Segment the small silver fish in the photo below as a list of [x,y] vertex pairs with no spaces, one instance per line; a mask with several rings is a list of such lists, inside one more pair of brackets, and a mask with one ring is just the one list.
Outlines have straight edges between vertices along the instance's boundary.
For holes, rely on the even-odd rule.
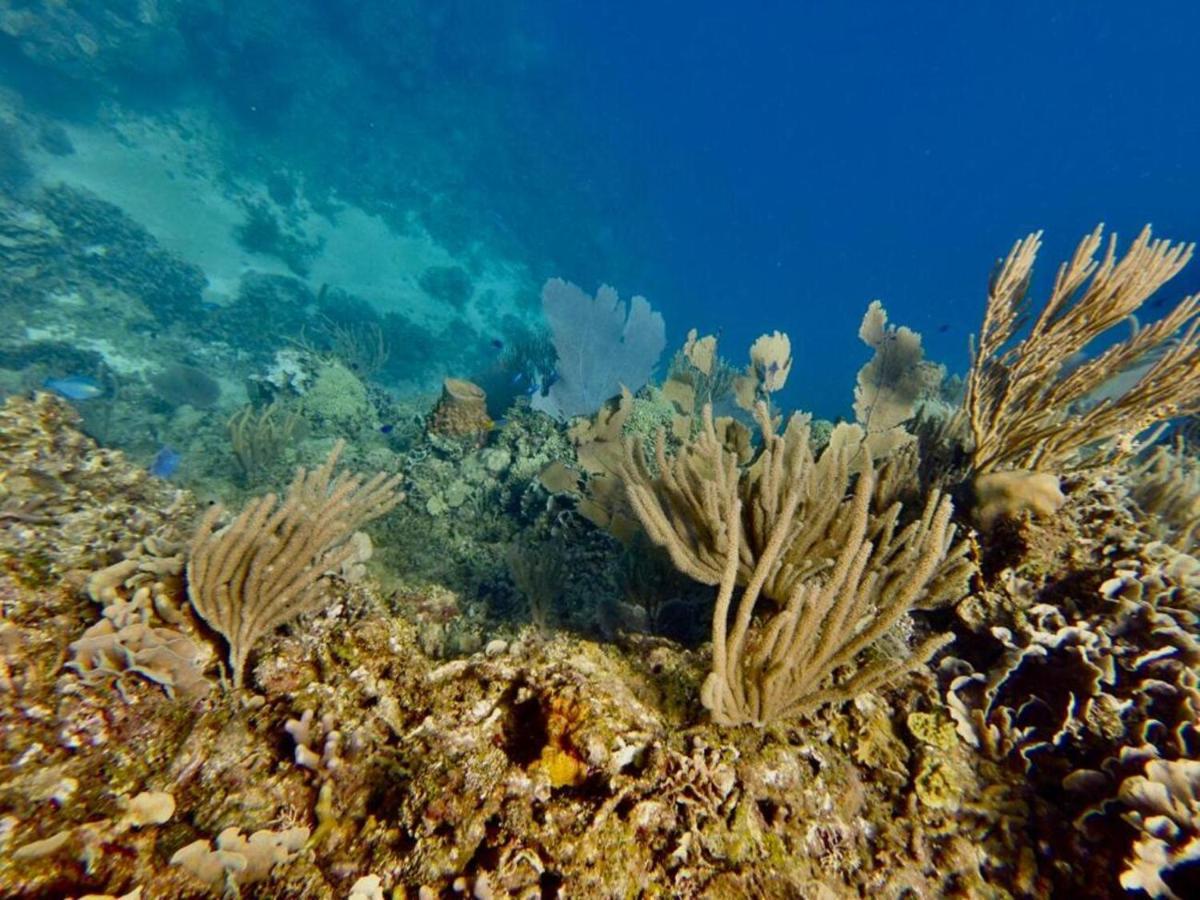
[[44,382],[44,386],[66,398],[74,400],[88,400],[101,396],[104,392],[103,387],[95,380],[86,376],[73,375],[60,378],[49,378]]

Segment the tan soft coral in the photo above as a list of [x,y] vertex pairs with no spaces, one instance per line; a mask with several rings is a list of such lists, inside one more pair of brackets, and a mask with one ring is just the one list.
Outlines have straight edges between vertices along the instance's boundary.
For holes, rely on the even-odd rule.
[[[718,438],[710,408],[705,407],[701,431],[671,460],[660,435],[653,471],[639,444],[629,443],[622,473],[632,505],[652,541],[665,548],[678,569],[698,581],[720,585],[712,621],[713,665],[700,698],[720,725],[763,724],[849,698],[895,678],[926,661],[950,636],[932,636],[893,657],[858,666],[850,677],[834,684],[833,671],[856,662],[856,657],[904,619],[910,609],[956,599],[965,592],[966,546],[955,539],[950,500],[933,491],[916,520],[902,524],[900,502],[883,502],[876,485],[877,472],[857,426],[839,425],[819,458],[811,452],[808,417],[793,416],[782,434],[777,431],[764,403],[755,408],[762,434],[762,450],[747,467]],[[763,617],[765,597],[777,602]],[[732,598],[737,587],[744,588],[736,604]]]
[[[1121,457],[1136,449],[1135,436],[1155,423],[1200,410],[1200,294],[1183,298],[1159,320],[1140,326],[1133,317],[1148,299],[1187,265],[1195,246],[1153,239],[1147,226],[1120,259],[1117,255],[1115,235],[1110,237],[1101,257],[1102,225],[1081,241],[1072,258],[1061,266],[1046,304],[1035,315],[1028,298],[1034,263],[1042,242],[1040,231],[1016,243],[991,280],[985,316],[967,382],[964,416],[970,435],[971,470],[976,481],[995,472],[1013,470],[1061,475],[1065,471]],[[1081,363],[1081,355],[1116,326],[1132,321],[1134,333]],[[1025,508],[1045,513],[1047,492],[1038,491]],[[1017,338],[1029,316],[1034,319],[1025,337]]]

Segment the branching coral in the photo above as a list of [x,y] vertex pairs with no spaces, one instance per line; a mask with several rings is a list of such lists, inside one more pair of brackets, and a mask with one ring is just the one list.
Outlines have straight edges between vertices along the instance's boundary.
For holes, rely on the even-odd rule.
[[324,464],[311,472],[299,469],[280,507],[273,493],[249,502],[231,524],[219,531],[213,531],[223,511],[218,504],[207,510],[193,539],[187,569],[189,599],[198,614],[228,641],[234,687],[241,687],[247,658],[254,643],[270,630],[315,607],[321,599],[321,578],[360,552],[350,537],[359,526],[390,511],[402,498],[397,489],[402,476],[379,474],[364,482],[360,476],[343,473],[334,478],[332,472],[344,443],[338,442]]
[[[1130,439],[1153,423],[1200,410],[1200,295],[1187,296],[1157,322],[1135,327],[1132,335],[1072,369],[1072,365],[1092,342],[1137,312],[1143,303],[1187,264],[1195,246],[1153,240],[1148,226],[1118,260],[1112,235],[1101,259],[1095,257],[1103,242],[1101,226],[1081,241],[1071,260],[1061,266],[1049,297],[1025,337],[1014,343],[1030,311],[1028,295],[1036,255],[1041,245],[1040,231],[1017,242],[992,278],[984,321],[967,383],[965,410],[973,439],[972,466],[976,476],[1011,468],[1058,472],[1078,465],[1081,450],[1120,438]],[[1142,376],[1122,393],[1089,403],[1107,382],[1152,359]]]
[[230,418],[227,427],[231,447],[247,482],[252,483],[259,479],[280,456],[285,448],[291,445],[303,423],[301,417],[293,410],[284,409],[276,399],[265,407],[257,408],[250,404],[243,407]]
[[[701,698],[720,724],[764,723],[847,697],[892,678],[933,653],[945,640],[934,637],[903,660],[884,660],[865,666],[839,687],[824,686],[835,669],[850,662],[897,623],[913,607],[959,595],[967,568],[964,545],[955,543],[949,501],[934,491],[920,520],[899,528],[901,504],[892,502],[879,512],[875,470],[856,426],[839,426],[819,460],[812,456],[807,418],[794,415],[782,436],[776,432],[762,402],[757,408],[764,444],[756,460],[745,469],[718,437],[708,408],[700,433],[673,459],[667,459],[661,434],[657,445],[657,475],[652,473],[638,445],[629,442],[623,474],[631,502],[650,538],[666,549],[678,569],[701,582],[721,585],[713,620],[714,660]],[[782,604],[760,627],[753,622],[759,598],[764,595]],[[745,586],[730,628],[729,615],[736,586]],[[860,473],[852,496],[847,498],[855,471]]]
[[[792,506],[799,512],[790,519],[785,552],[779,554],[763,583],[766,595],[776,598],[787,596],[787,581],[804,577],[815,560],[831,556],[840,536],[829,528],[844,495],[851,463],[842,441],[835,440],[817,463],[810,448],[808,417],[793,416],[783,434],[777,433],[761,401],[758,407],[764,447],[752,470],[742,471],[738,457],[721,438],[709,407],[704,408],[700,430],[673,459],[667,456],[664,433],[658,436],[653,472],[638,442],[628,440],[622,474],[630,502],[651,539],[667,550],[678,569],[699,582],[716,585],[724,576],[729,546],[737,545],[737,584],[747,584],[785,507]],[[742,525],[733,533],[727,526],[730,511],[738,501]]]
[[[729,544],[737,544],[737,584],[746,585],[790,507],[794,507],[779,550],[763,582],[763,594],[782,602],[797,583],[828,566],[845,545],[853,529],[848,517],[851,477],[862,469],[871,475],[874,510],[882,510],[871,527],[870,540],[883,531],[885,520],[900,510],[891,500],[899,491],[895,482],[902,465],[890,465],[876,472],[862,443],[863,432],[858,426],[845,424],[835,427],[820,458],[813,457],[809,417],[794,414],[780,434],[761,401],[756,409],[763,445],[749,466],[742,465],[746,458],[725,439],[709,408],[704,408],[700,430],[675,457],[667,457],[665,435],[659,434],[652,468],[637,441],[628,441],[621,472],[630,501],[650,539],[667,550],[678,569],[699,582],[715,585],[723,581]],[[731,506],[741,501],[738,532],[732,534],[726,523]],[[961,552],[957,552],[947,570],[961,574]]]
[[1200,463],[1180,446],[1173,449],[1159,445],[1155,450],[1137,463],[1129,473],[1132,481],[1131,494],[1139,507],[1156,518],[1157,522],[1151,526],[1180,551],[1191,552],[1200,544]]
[[[859,480],[848,514],[850,532],[829,573],[794,583],[782,607],[756,629],[751,625],[763,584],[781,550],[796,510],[795,499],[786,507],[739,600],[731,630],[728,621],[737,575],[737,553],[731,540],[713,619],[713,666],[700,695],[716,722],[726,725],[763,724],[851,698],[895,679],[925,661],[953,638],[948,634],[930,636],[901,658],[883,656],[858,668],[844,681],[830,684],[834,670],[854,663],[858,654],[875,644],[913,608],[926,599],[940,599],[929,593],[948,554],[953,554],[954,527],[950,523],[951,503],[934,493],[920,521],[896,533],[897,504],[881,522],[872,520],[869,508],[874,476],[865,473]],[[739,530],[739,503],[733,504],[726,524],[732,536]],[[878,532],[878,545],[867,539],[868,528]]]

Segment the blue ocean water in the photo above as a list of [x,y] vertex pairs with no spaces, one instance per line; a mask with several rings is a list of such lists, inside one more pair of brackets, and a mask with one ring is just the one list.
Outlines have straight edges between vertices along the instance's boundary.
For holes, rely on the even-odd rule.
[[[523,300],[536,316],[536,287],[549,276],[645,296],[666,315],[670,347],[692,327],[721,334],[724,353],[738,365],[754,336],[778,328],[792,336],[796,362],[785,400],[831,418],[847,414],[854,370],[869,356],[854,334],[869,301],[881,298],[894,320],[922,332],[929,357],[963,370],[967,335],[978,327],[987,274],[1016,238],[1044,227],[1047,260],[1060,258],[1100,220],[1128,238],[1146,221],[1167,237],[1194,235],[1199,176],[1192,151],[1200,126],[1188,80],[1190,46],[1200,15],[1191,4],[1168,4],[1152,16],[1115,2],[1047,9],[1030,4],[917,5],[699,4],[570,4],[523,2],[492,4],[279,3],[263,0],[232,7],[171,5],[143,21],[117,18],[107,34],[93,5],[27,18],[0,37],[0,73],[27,110],[73,127],[118,115],[207,117],[227,176],[261,179],[268,189],[334,195],[400,226],[418,220],[451,254],[469,247],[528,267]],[[239,232],[308,280],[320,238],[271,251],[270,229]],[[337,270],[374,267],[382,254],[351,242],[349,251],[328,248]],[[74,160],[102,189],[108,174],[83,151]],[[21,182],[25,165],[13,151],[7,177]],[[367,297],[378,306],[404,306],[404,297]],[[1200,275],[1189,271],[1177,290],[1196,288]]]
[[[644,292],[662,303],[672,328],[724,329],[727,343],[737,347],[773,326],[790,333],[797,356],[788,399],[826,415],[845,415],[849,385],[862,357],[853,335],[868,301],[881,298],[893,318],[922,332],[930,356],[961,372],[967,364],[966,335],[978,330],[990,267],[1020,236],[1045,228],[1041,288],[1084,233],[1102,221],[1128,241],[1149,221],[1160,235],[1193,241],[1199,227],[1200,170],[1193,147],[1200,136],[1199,105],[1188,69],[1200,12],[1193,4],[1169,3],[1148,12],[1122,3],[1044,4],[696,4],[684,16],[676,3],[574,4],[557,12],[575,74],[564,73],[612,154],[631,169],[630,184],[657,231],[658,243],[642,251],[660,263]],[[1172,286],[1174,298],[1200,289],[1196,267]]]

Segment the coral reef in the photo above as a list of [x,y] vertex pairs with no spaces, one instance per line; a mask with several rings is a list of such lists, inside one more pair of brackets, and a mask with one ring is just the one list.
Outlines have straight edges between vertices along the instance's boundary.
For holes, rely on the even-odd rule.
[[[1020,243],[994,283],[988,323],[962,409],[913,331],[889,325],[881,304],[870,306],[859,333],[875,354],[859,374],[854,422],[824,425],[776,409],[792,364],[792,342],[779,331],[756,340],[742,372],[720,359],[715,336],[691,332],[663,384],[645,384],[660,350],[661,318],[637,297],[629,315],[608,288],[591,298],[562,281],[545,286],[560,376],[531,332],[487,311],[485,282],[439,274],[486,336],[462,319],[408,320],[342,290],[281,277],[242,279],[237,296],[202,295],[193,273],[103,203],[63,188],[0,207],[0,250],[15,296],[2,300],[38,338],[0,345],[6,387],[19,392],[68,374],[96,379],[91,400],[16,393],[0,410],[0,887],[14,896],[454,896],[1114,896],[1121,888],[1167,898],[1196,894],[1196,765],[1200,744],[1200,561],[1194,557],[1194,461],[1187,443],[1141,449],[1132,432],[1184,407],[1194,344],[1192,301],[1073,370],[1058,356],[1174,273],[1188,251],[1141,237],[1127,257],[1094,259],[1099,233],[1086,240],[1023,344],[1015,330],[1037,241]],[[487,384],[508,384],[494,420],[479,384],[444,376],[476,343],[488,357]],[[97,297],[113,302],[131,345],[70,330]],[[189,491],[138,465],[168,443],[179,447]],[[109,436],[144,431],[129,458],[83,435]],[[235,336],[275,311],[282,333],[237,343]],[[1008,419],[1015,395],[1043,402],[1045,419]],[[285,178],[270,195],[288,209],[301,204],[299,184]],[[334,475],[341,454],[350,470],[395,475]],[[400,372],[422,388],[398,397]],[[221,529],[224,507],[243,510]]]
[[[627,416],[588,426],[608,438],[587,450],[546,418],[517,411],[482,447],[421,440],[406,451],[406,500],[375,527],[379,547],[434,547],[437,559],[400,559],[396,567],[453,581],[453,566],[508,584],[514,539],[539,564],[515,574],[535,611],[535,628],[490,624],[471,610],[482,583],[457,593],[412,581],[387,592],[360,565],[329,576],[330,560],[300,568],[323,579],[325,601],[279,633],[262,636],[237,693],[218,690],[218,645],[187,599],[206,579],[188,583],[186,531],[198,515],[192,499],[76,433],[66,402],[44,394],[3,407],[2,656],[4,734],[0,813],[6,850],[0,880],[27,895],[142,892],[147,896],[372,896],[375,891],[508,895],[835,896],[857,893],[983,896],[1112,893],[1120,879],[1165,897],[1186,895],[1194,799],[1185,774],[1196,750],[1195,622],[1200,562],[1140,530],[1132,473],[1109,468],[1066,479],[1057,516],[994,530],[973,592],[936,620],[958,638],[934,677],[923,668],[887,687],[861,674],[909,669],[927,654],[888,618],[928,599],[954,600],[965,562],[948,526],[945,500],[908,520],[893,499],[915,472],[903,453],[883,466],[856,460],[855,426],[839,425],[819,455],[803,418],[778,433],[764,412],[759,422],[769,454],[744,457],[724,442],[708,412],[679,454],[640,471],[651,484],[668,472],[710,487],[727,471],[726,542],[691,565],[731,597],[735,584],[758,583],[783,601],[799,587],[806,600],[869,597],[869,609],[845,612],[849,638],[797,655],[814,665],[874,642],[854,667],[803,683],[854,699],[809,710],[802,728],[773,715],[764,729],[723,729],[697,702],[710,657],[655,636],[626,632],[603,644],[580,637],[581,599],[606,590],[588,553],[617,546],[575,515],[584,457],[624,456]],[[839,592],[838,558],[871,561],[870,589]],[[766,606],[752,618],[748,648],[759,651],[790,608]],[[554,459],[581,467],[552,493],[541,486]],[[770,553],[781,532],[806,552],[781,567]],[[778,509],[781,496],[803,527],[738,511]],[[342,535],[354,528],[344,516],[315,514]],[[833,480],[828,504],[811,491]],[[254,536],[232,528],[229,542]]]
[[79,262],[84,272],[123,292],[140,298],[153,313],[164,322],[196,319],[201,311],[201,294],[208,280],[199,268],[162,249],[151,235],[117,207],[81,190],[61,185],[44,189],[35,206],[57,228],[73,262]]
[[65,400],[41,392],[30,399],[11,396],[0,409],[0,495],[6,511],[0,519],[8,572],[31,586],[47,584],[76,572],[107,565],[116,548],[152,534],[161,522],[156,510],[173,510],[173,515],[186,516],[193,507],[190,497],[127,462],[120,452],[96,448],[94,442],[77,431],[79,416]]

